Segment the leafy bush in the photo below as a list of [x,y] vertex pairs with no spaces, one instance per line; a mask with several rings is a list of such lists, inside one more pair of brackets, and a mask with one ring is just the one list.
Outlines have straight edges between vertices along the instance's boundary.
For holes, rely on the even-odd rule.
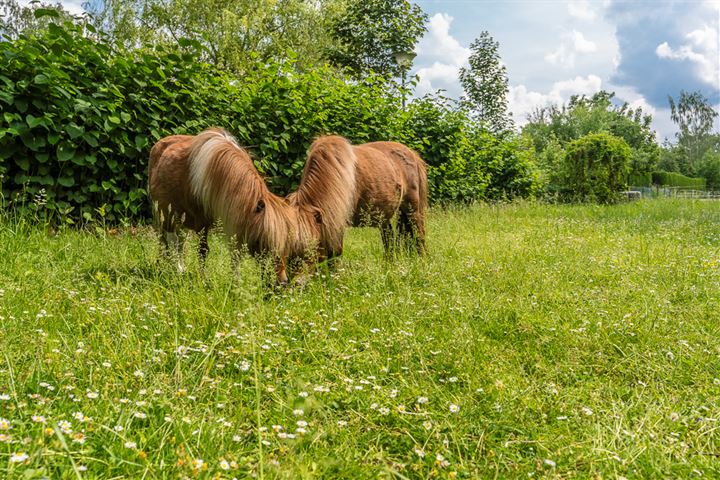
[[652,174],[650,173],[638,174],[640,173],[630,173],[628,176],[628,182],[627,180],[628,185],[632,186],[643,187],[650,187],[652,184]]
[[681,187],[699,189],[705,189],[706,185],[706,178],[695,178],[686,176],[676,172],[657,171],[652,173],[652,182],[654,185],[670,187]]
[[586,135],[568,144],[566,148],[565,165],[565,180],[564,185],[567,194],[576,199],[608,203],[614,201],[617,197],[617,193],[626,188],[625,182],[631,155],[631,149],[623,139],[604,133]]
[[465,201],[533,194],[539,184],[532,157],[520,140],[496,138],[483,131],[460,109],[436,99],[417,100],[402,111],[399,98],[383,79],[370,77],[360,81],[350,81],[328,67],[298,73],[291,62],[259,65],[240,80],[217,68],[199,61],[198,43],[182,39],[177,47],[148,50],[118,50],[90,27],[67,22],[35,35],[21,35],[17,40],[0,42],[0,170],[3,198],[19,209],[30,208],[40,200],[51,215],[66,218],[87,218],[98,210],[111,221],[141,218],[149,214],[146,190],[147,157],[152,143],[166,135],[184,133],[194,134],[209,126],[227,127],[252,154],[259,170],[266,175],[273,190],[282,195],[295,187],[302,172],[307,148],[318,134],[340,134],[357,143],[379,140],[400,140],[417,149],[429,165],[431,201]]

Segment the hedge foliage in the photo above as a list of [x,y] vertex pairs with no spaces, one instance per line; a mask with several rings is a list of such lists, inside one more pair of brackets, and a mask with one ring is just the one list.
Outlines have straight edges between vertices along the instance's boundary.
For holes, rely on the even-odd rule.
[[199,44],[183,39],[175,49],[118,51],[88,26],[69,23],[54,25],[38,36],[20,36],[17,40],[0,42],[0,171],[4,201],[22,210],[41,198],[46,210],[65,218],[87,217],[100,208],[109,220],[138,219],[149,215],[146,191],[147,155],[152,144],[166,134],[195,133],[211,125],[227,128],[251,151],[257,166],[277,193],[284,194],[294,188],[300,177],[308,146],[318,134],[343,134],[355,143],[379,140],[400,140],[417,149],[429,165],[431,201],[472,201],[481,199],[533,195],[540,186],[531,150],[515,138],[498,139],[479,129],[464,112],[439,98],[425,98],[411,103],[406,110],[401,110],[399,93],[381,79],[370,78],[360,82],[350,81],[329,68],[296,73],[291,61],[278,64],[260,64],[243,78],[235,78],[218,68],[198,61]]
[[694,178],[686,176],[676,172],[657,171],[652,173],[652,183],[655,185],[669,187],[679,187],[703,190],[706,188],[706,179],[701,177]]

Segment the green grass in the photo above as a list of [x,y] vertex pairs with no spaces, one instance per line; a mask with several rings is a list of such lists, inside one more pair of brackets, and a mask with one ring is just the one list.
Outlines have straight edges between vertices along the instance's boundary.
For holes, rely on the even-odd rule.
[[519,204],[430,212],[427,258],[383,261],[378,230],[352,229],[341,264],[333,278],[314,278],[306,287],[271,295],[261,289],[257,265],[246,259],[237,276],[230,275],[229,256],[220,235],[214,237],[205,279],[200,277],[191,244],[187,246],[188,273],[157,264],[158,245],[151,229],[121,230],[117,235],[61,230],[55,234],[17,219],[0,220],[0,429],[0,474],[9,478],[175,478],[181,477],[354,478],[718,478],[720,467],[720,202],[648,201],[610,207]]

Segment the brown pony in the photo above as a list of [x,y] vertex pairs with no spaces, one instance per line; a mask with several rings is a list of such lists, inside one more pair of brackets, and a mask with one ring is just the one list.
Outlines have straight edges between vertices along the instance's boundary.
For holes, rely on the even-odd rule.
[[[352,222],[353,226],[364,225],[379,227],[386,255],[390,254],[400,241],[408,245],[413,244],[418,253],[422,254],[426,251],[425,242],[425,215],[427,207],[427,194],[428,188],[426,166],[418,154],[404,145],[396,142],[373,142],[352,147],[357,160],[355,206],[353,211]],[[397,217],[397,233],[393,225],[393,217]]]
[[321,257],[328,248],[333,252],[339,236],[340,240],[353,205],[355,180],[355,157],[348,142],[339,137],[320,137],[311,146],[302,179],[292,202],[270,192],[248,155],[226,131],[219,129],[209,129],[196,136],[173,136],[162,139],[152,147],[149,165],[149,192],[162,241],[166,249],[172,244],[181,253],[178,232],[182,227],[196,231],[200,236],[199,254],[202,265],[208,252],[207,234],[215,220],[220,220],[228,237],[234,238],[236,249],[245,246],[253,256],[268,254],[274,256],[278,283],[288,283],[286,265],[289,260],[306,257],[320,250]]

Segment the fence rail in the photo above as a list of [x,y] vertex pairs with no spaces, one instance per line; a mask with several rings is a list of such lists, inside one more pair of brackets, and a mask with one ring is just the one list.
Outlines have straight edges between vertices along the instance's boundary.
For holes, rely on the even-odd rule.
[[634,192],[640,192],[642,197],[664,197],[673,198],[696,199],[720,199],[720,191],[702,190],[685,187],[641,187],[631,186],[627,191]]

